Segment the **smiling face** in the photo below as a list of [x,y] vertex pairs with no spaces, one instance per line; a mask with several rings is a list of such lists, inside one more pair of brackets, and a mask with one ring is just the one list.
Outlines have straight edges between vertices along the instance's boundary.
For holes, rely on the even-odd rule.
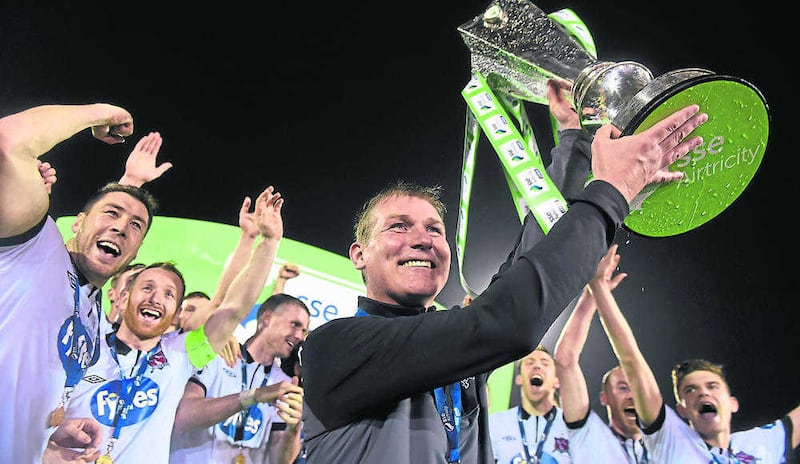
[[716,373],[704,370],[695,370],[685,375],[677,386],[676,390],[679,397],[676,406],[676,410],[680,416],[689,421],[692,427],[707,441],[712,440],[720,434],[726,434],[730,432],[730,427],[732,414],[738,411],[738,400],[730,394],[729,387],[724,379]]
[[306,308],[301,305],[291,302],[287,302],[279,305],[271,310],[262,313],[257,336],[263,338],[264,345],[272,351],[272,356],[284,358],[289,357],[294,346],[304,341],[307,335],[310,322],[310,316]]
[[123,321],[119,330],[120,338],[124,340],[128,339],[130,335],[141,341],[159,338],[170,325],[184,291],[182,279],[172,271],[159,267],[142,270],[135,278],[128,289],[122,292],[121,301],[124,309],[123,314]]
[[555,394],[559,384],[553,359],[546,351],[536,349],[519,362],[519,373],[515,379],[515,383],[520,386],[523,402],[527,401],[541,412],[547,412],[555,403]]
[[631,438],[639,434],[640,430],[637,424],[633,394],[624,371],[620,367],[615,367],[608,375],[606,379],[600,395],[601,402],[606,408],[611,426],[619,433],[626,437]]
[[113,191],[104,195],[86,211],[79,213],[72,227],[74,235],[67,243],[67,247],[80,270],[88,280],[100,288],[109,278],[127,265],[135,258],[147,230],[149,217],[147,209],[141,201],[124,192]]
[[371,211],[368,237],[364,240],[353,243],[350,248],[350,257],[356,268],[362,271],[366,285],[368,297],[381,302],[411,306],[429,306],[445,285],[449,274],[450,262],[450,248],[445,236],[444,222],[436,208],[426,199],[405,195],[395,195],[384,198]]

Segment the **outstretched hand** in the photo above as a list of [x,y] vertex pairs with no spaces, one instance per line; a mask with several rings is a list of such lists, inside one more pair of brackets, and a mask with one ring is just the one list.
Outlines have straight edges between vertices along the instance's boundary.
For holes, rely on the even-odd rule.
[[282,238],[283,234],[283,223],[281,214],[281,210],[284,200],[279,192],[275,191],[273,186],[269,186],[257,197],[255,207],[256,221],[260,234],[266,239],[273,239],[278,240]]
[[668,169],[671,164],[702,144],[702,137],[697,136],[686,139],[689,134],[708,119],[708,115],[699,111],[699,105],[690,105],[674,113],[646,130],[634,135],[620,137],[621,130],[610,124],[604,125],[597,130],[592,145],[592,171],[595,179],[605,181],[616,187],[629,203],[650,183],[660,183],[678,180],[684,176],[680,171],[673,172]]
[[160,165],[156,165],[156,159],[162,144],[162,138],[159,132],[150,132],[149,134],[141,138],[129,155],[126,162],[125,171],[119,183],[127,185],[133,185],[139,187],[158,178],[173,166],[171,162],[165,162]]
[[619,264],[621,257],[620,255],[616,253],[618,246],[617,244],[613,244],[599,262],[596,272],[592,280],[593,280],[595,284],[604,285],[612,292],[626,276],[627,278],[627,273],[621,272],[614,274]]
[[246,196],[243,201],[239,214],[239,225],[243,234],[253,239],[259,235],[259,229],[256,220],[256,213],[250,211],[252,201],[250,197]]

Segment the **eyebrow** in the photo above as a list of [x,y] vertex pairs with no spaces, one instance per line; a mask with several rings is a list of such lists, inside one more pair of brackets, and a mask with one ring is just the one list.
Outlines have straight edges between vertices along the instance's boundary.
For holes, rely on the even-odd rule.
[[147,220],[138,215],[131,213],[122,206],[116,203],[109,201],[100,206],[115,208],[114,209],[128,213],[135,219],[141,222],[146,225],[148,225]]

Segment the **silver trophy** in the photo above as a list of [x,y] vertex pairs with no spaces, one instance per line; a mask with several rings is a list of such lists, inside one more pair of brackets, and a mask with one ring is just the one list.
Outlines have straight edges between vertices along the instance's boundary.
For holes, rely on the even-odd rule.
[[546,80],[551,77],[559,77],[572,83],[572,94],[575,107],[580,109],[582,126],[590,131],[602,124],[611,122],[623,131],[641,110],[655,97],[687,80],[702,76],[714,75],[711,71],[700,69],[684,69],[671,72],[654,79],[650,70],[643,65],[632,61],[615,62],[599,61],[586,50],[564,27],[527,0],[499,0],[492,3],[483,14],[457,28],[471,52],[472,67],[484,75],[492,87],[521,99],[546,104]]
[[[704,152],[691,153],[671,167],[684,170],[684,179],[673,190],[652,186],[641,194],[631,206],[639,214],[632,214],[624,223],[632,230],[648,236],[676,235],[705,223],[727,207],[742,191],[754,174],[762,158],[768,139],[769,117],[766,101],[758,89],[743,79],[721,75],[699,68],[680,69],[655,77],[646,66],[632,61],[611,62],[598,60],[592,50],[587,51],[576,33],[554,18],[559,12],[548,15],[528,0],[494,0],[483,13],[457,28],[471,53],[471,71],[482,74],[491,88],[522,100],[546,104],[547,78],[558,77],[571,83],[573,104],[580,114],[582,127],[592,134],[602,124],[613,123],[625,136],[643,130],[680,107],[693,103],[701,103],[701,109],[709,114],[709,121],[697,130],[708,146],[700,147]],[[696,196],[725,184],[715,194],[726,199],[705,203]],[[745,153],[748,161],[735,165],[726,156],[732,153]],[[721,159],[710,164],[712,158],[708,154]]]

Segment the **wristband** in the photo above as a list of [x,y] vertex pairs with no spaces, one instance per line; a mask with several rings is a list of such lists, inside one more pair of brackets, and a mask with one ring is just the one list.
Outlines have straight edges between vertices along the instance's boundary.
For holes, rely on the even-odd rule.
[[204,332],[204,325],[199,328],[188,332],[185,339],[185,343],[187,354],[192,365],[198,369],[205,367],[217,354],[211,346]]
[[254,388],[243,391],[239,393],[239,401],[243,409],[247,409],[256,403],[255,393],[256,393]]

